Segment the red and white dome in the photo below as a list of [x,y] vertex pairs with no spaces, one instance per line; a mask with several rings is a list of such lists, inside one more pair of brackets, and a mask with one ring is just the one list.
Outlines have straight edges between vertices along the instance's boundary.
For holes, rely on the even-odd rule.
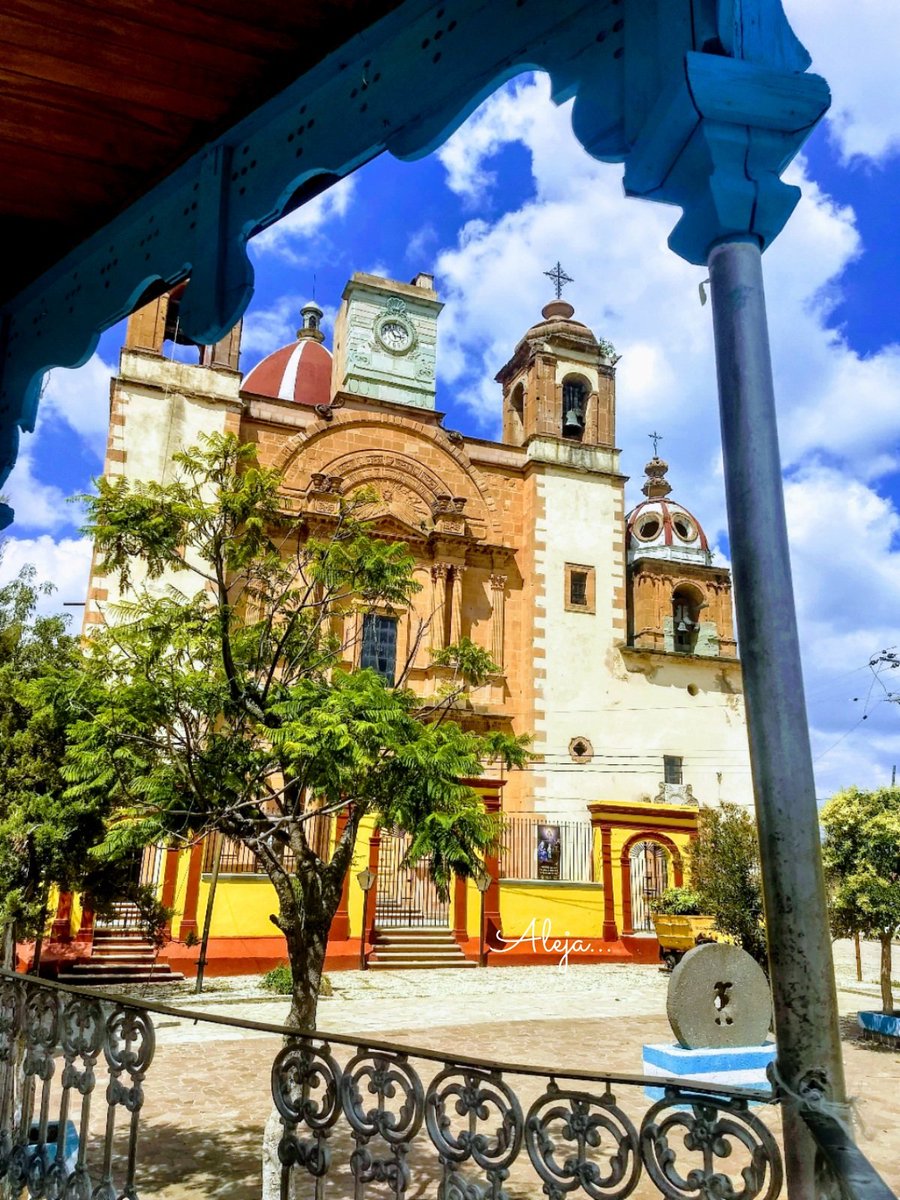
[[657,558],[710,565],[712,557],[706,536],[698,521],[683,505],[668,497],[671,487],[666,478],[667,463],[655,457],[646,467],[647,478],[642,489],[647,499],[636,505],[626,517],[626,546],[629,563],[639,558]]
[[241,390],[263,396],[290,401],[308,406],[327,405],[331,402],[332,354],[322,343],[322,335],[319,325],[323,313],[315,304],[307,304],[302,311],[303,324],[296,341],[275,351],[259,362],[244,378]]

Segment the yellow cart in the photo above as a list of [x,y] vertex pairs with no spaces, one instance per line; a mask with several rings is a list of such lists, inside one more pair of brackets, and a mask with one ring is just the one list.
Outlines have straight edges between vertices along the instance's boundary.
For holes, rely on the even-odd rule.
[[685,953],[696,946],[708,942],[717,941],[719,936],[714,927],[714,918],[710,916],[687,916],[663,914],[653,914],[653,924],[660,946],[660,958],[666,969],[671,971]]

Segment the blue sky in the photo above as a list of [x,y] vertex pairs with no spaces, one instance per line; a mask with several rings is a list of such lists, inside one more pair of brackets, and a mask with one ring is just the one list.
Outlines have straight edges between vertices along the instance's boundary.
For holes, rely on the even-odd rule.
[[[314,293],[330,318],[352,270],[370,271],[405,280],[420,270],[433,271],[446,306],[440,322],[438,401],[450,427],[486,437],[499,432],[499,391],[492,378],[551,294],[543,272],[559,259],[575,281],[566,291],[579,316],[623,354],[618,373],[618,438],[632,502],[638,493],[652,429],[660,430],[676,497],[694,511],[728,560],[709,307],[701,308],[696,287],[706,273],[677,260],[664,244],[677,212],[622,198],[620,170],[587,158],[571,134],[568,107],[554,108],[544,79],[521,77],[486,102],[436,155],[411,165],[383,157],[257,238],[252,247],[258,287],[244,324],[242,370],[293,337],[301,304]],[[851,19],[842,0],[784,0],[789,17],[833,89],[833,110],[788,173],[805,194],[788,228],[765,257],[790,532],[819,794],[847,785],[889,783],[892,765],[900,759],[900,706],[889,699],[900,688],[900,671],[871,671],[870,656],[900,643],[900,344],[897,287],[900,257],[896,210],[900,186],[900,96],[895,72],[900,56],[900,21],[886,21],[883,0],[857,0]],[[29,560],[59,586],[57,601],[82,599],[90,556],[68,497],[84,489],[102,465],[109,380],[122,338],[121,328],[107,331],[93,360],[78,372],[54,372],[45,390],[37,433],[26,439],[8,491],[17,513],[0,569],[3,580]]]

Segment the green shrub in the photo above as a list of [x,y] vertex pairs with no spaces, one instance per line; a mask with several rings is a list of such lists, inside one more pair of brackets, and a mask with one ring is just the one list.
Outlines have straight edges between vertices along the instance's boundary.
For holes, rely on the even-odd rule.
[[264,989],[278,994],[288,996],[292,994],[292,978],[290,968],[287,963],[276,966],[262,977],[261,984]]
[[698,893],[690,888],[682,887],[673,887],[665,890],[651,905],[652,912],[667,915],[692,916],[702,915],[703,911]]
[[[283,962],[262,976],[261,985],[264,989],[280,995],[290,996],[292,992],[292,980],[290,966]],[[330,980],[326,975],[322,975],[318,995],[327,997],[333,995],[333,990]]]

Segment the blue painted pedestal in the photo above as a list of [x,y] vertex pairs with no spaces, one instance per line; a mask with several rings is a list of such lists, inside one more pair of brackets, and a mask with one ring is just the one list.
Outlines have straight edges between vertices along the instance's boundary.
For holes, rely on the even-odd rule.
[[900,1039],[900,1016],[896,1013],[891,1015],[876,1011],[859,1011],[858,1016],[859,1025],[867,1032],[887,1038]]
[[[717,1084],[755,1088],[764,1093],[769,1093],[771,1089],[766,1074],[767,1065],[775,1059],[775,1042],[768,1042],[763,1045],[717,1049],[708,1048],[688,1049],[677,1044],[652,1044],[643,1046],[643,1074],[689,1079],[706,1084]],[[662,1088],[646,1087],[645,1092],[648,1098],[655,1100],[662,1098],[665,1092]]]

